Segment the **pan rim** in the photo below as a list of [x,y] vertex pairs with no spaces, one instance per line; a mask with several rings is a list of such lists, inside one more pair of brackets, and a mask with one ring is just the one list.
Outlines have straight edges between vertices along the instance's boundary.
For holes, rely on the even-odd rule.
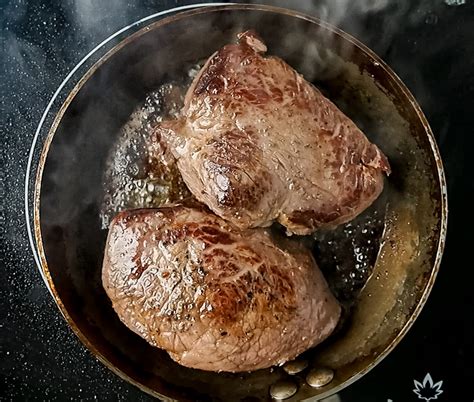
[[[434,157],[437,167],[438,180],[440,191],[440,227],[435,257],[429,278],[413,312],[392,341],[365,367],[358,371],[345,381],[331,389],[307,400],[316,400],[330,396],[349,386],[366,374],[381,362],[400,342],[415,322],[425,305],[438,274],[445,245],[448,219],[447,188],[444,170],[439,150],[432,131],[427,120],[415,98],[395,72],[378,56],[363,44],[353,37],[340,29],[316,17],[311,16],[292,10],[271,6],[244,4],[235,4],[217,5],[213,3],[203,3],[208,5],[193,5],[192,9],[159,20],[145,26],[123,40],[108,51],[89,68],[70,92],[57,113],[45,139],[42,149],[35,181],[33,201],[34,210],[33,215],[34,235],[36,247],[30,239],[33,252],[38,251],[37,265],[48,288],[66,321],[80,340],[93,355],[107,367],[121,378],[133,384],[143,391],[160,398],[171,399],[139,382],[113,364],[99,351],[95,347],[72,319],[57,292],[50,274],[43,245],[40,222],[40,196],[43,171],[49,149],[57,129],[67,109],[79,91],[95,72],[117,52],[149,31],[193,15],[230,10],[251,10],[282,14],[301,19],[320,26],[340,36],[364,53],[371,59],[379,63],[379,67],[398,88],[410,103],[423,127],[429,141],[431,152]],[[25,183],[25,211],[28,231],[32,232],[29,224],[28,187]],[[25,182],[29,181],[29,170]],[[174,9],[169,9],[167,13],[172,13]]]

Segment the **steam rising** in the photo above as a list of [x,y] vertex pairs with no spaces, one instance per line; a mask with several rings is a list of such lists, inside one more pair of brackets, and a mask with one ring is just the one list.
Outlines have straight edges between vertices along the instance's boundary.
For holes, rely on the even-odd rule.
[[[62,10],[62,19],[52,18],[47,14],[31,8],[25,3],[8,5],[0,19],[3,25],[7,20],[11,24],[21,20],[27,14],[36,12],[44,18],[43,24],[47,31],[53,30],[55,39],[46,50],[37,40],[41,35],[26,38],[7,26],[3,43],[5,50],[16,63],[24,80],[45,82],[45,86],[56,86],[66,74],[72,60],[79,60],[89,49],[118,29],[138,19],[157,11],[156,5],[143,5],[139,8],[125,0],[114,0],[107,4],[90,0],[75,0],[71,6],[64,4]],[[435,25],[438,21],[432,2],[428,0],[420,0],[416,5],[411,2],[391,2],[387,0],[338,0],[304,1],[275,0],[262,2],[274,6],[291,8],[320,18],[342,28],[365,42],[369,42],[377,53],[386,54],[401,30],[421,24]],[[327,78],[338,73],[333,62],[333,55],[305,38],[305,32],[290,31],[285,39],[284,47],[288,48],[301,47],[306,59],[300,64],[300,70],[307,79]],[[405,59],[400,69],[410,76],[415,84],[415,92],[424,105],[430,105],[430,94],[425,87],[419,66],[415,64],[415,60]],[[366,19],[375,19],[381,27],[381,33],[371,30],[373,37],[367,36]],[[64,155],[73,155],[74,151],[65,148]],[[238,30],[246,29],[247,21],[243,21]],[[25,99],[25,110],[32,99]],[[450,6],[460,4],[449,1]],[[431,53],[438,51],[435,45]],[[449,122],[445,122],[445,127],[449,127]],[[262,1],[252,1],[257,4]],[[45,99],[50,98],[47,93]]]
[[[89,0],[77,0],[72,3],[72,7],[63,4],[63,20],[52,20],[45,14],[43,24],[47,29],[57,30],[56,41],[52,43],[48,52],[43,51],[41,46],[31,40],[15,34],[13,30],[7,31],[5,45],[7,51],[17,62],[20,69],[27,71],[26,79],[35,80],[50,80],[57,85],[67,72],[66,67],[70,65],[70,60],[79,60],[83,54],[116,30],[138,19],[157,11],[156,5],[146,4],[138,7],[125,0],[115,0],[106,3]],[[426,19],[426,24],[437,24],[431,0],[421,0],[415,5],[411,2],[391,2],[387,0],[334,0],[300,1],[276,0],[262,2],[274,6],[291,8],[320,18],[342,28],[362,40],[369,42],[376,52],[385,54],[398,35],[401,26],[415,26]],[[298,67],[308,80],[326,79],[337,75],[337,63],[333,63],[333,55],[313,41],[306,40],[306,33],[290,29],[283,43],[287,49],[300,48],[305,57]],[[409,70],[411,75],[416,78],[416,92],[418,97],[429,104],[429,93],[425,89],[419,68],[410,60],[404,60],[404,71]],[[10,21],[20,20],[24,15],[35,11],[25,3],[7,7],[4,14]],[[377,18],[383,32],[376,32],[373,37],[367,37],[365,24],[368,18]],[[244,21],[236,30],[245,30],[249,21]],[[64,148],[64,155],[74,155],[74,150]],[[55,74],[46,74],[47,71],[55,71]],[[85,49],[82,54],[78,48]],[[252,21],[258,27],[258,21]],[[64,30],[59,29],[62,23]],[[81,36],[77,36],[77,32],[81,32]],[[261,1],[252,1],[257,4]],[[64,218],[69,214],[65,213]]]
[[122,0],[113,0],[105,2],[99,2],[95,0],[74,0],[72,8],[64,7],[68,12],[70,17],[79,28],[97,37],[94,39],[98,42],[104,39],[103,35],[104,29],[108,25],[115,30],[132,23],[138,16],[142,17],[158,10],[149,10],[145,7],[133,7],[130,1]]

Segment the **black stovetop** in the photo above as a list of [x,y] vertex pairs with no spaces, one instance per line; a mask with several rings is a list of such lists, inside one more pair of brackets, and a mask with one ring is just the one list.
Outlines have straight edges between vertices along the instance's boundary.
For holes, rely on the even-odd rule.
[[[474,146],[474,2],[470,0],[356,0],[294,1],[264,1],[260,3],[291,7],[326,18],[360,39],[387,61],[412,91],[426,113],[440,147],[447,175],[450,211],[447,244],[439,276],[427,304],[413,327],[397,348],[377,368],[338,395],[343,402],[393,401],[398,402],[421,401],[413,392],[413,380],[422,381],[429,372],[434,382],[443,381],[438,401],[474,401],[474,357],[474,264],[470,259],[469,249],[474,246],[474,177],[468,157]],[[74,65],[96,44],[120,28],[140,18],[160,10],[191,2],[155,0],[131,1],[122,0],[0,1],[0,67],[1,213],[1,242],[0,249],[2,265],[0,284],[1,400],[152,400],[148,396],[118,378],[96,360],[75,337],[62,318],[47,290],[34,263],[27,238],[23,208],[24,196],[23,185],[28,153],[34,132],[42,113],[55,90]]]

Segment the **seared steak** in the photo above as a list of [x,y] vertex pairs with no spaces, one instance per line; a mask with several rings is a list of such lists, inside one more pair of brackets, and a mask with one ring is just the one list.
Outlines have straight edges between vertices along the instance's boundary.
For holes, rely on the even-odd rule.
[[169,144],[183,178],[193,195],[221,217],[244,229],[249,227],[266,226],[276,219],[292,233],[307,234],[322,226],[334,226],[352,219],[370,205],[383,190],[383,172],[389,173],[390,169],[387,159],[377,147],[369,141],[358,127],[318,90],[281,59],[263,56],[267,46],[254,34],[246,32],[240,35],[239,43],[227,45],[210,57],[188,90],[180,119],[163,122],[157,128]]
[[185,366],[206,370],[236,372],[254,370],[284,363],[327,338],[336,326],[340,315],[340,306],[330,291],[310,252],[291,239],[276,239],[265,229],[242,230],[203,209],[176,206],[157,209],[147,209],[121,212],[111,223],[105,253],[102,276],[104,287],[120,319],[132,330],[152,344],[167,351],[174,360]]

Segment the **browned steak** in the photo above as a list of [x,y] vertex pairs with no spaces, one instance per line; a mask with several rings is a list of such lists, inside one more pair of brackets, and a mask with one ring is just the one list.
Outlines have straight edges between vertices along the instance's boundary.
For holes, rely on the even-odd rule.
[[263,57],[267,46],[254,34],[246,32],[240,35],[239,43],[227,45],[210,57],[188,90],[181,118],[159,124],[158,130],[168,141],[183,178],[193,195],[218,215],[241,228],[267,226],[275,219],[287,227],[289,232],[307,234],[322,226],[334,226],[352,219],[366,208],[378,197],[383,187],[383,172],[389,173],[390,169],[387,159],[375,145],[369,142],[361,130],[330,101],[286,63],[277,57]]
[[165,349],[173,359],[185,366],[206,370],[235,372],[255,370],[286,362],[328,337],[337,324],[340,314],[340,306],[330,291],[310,252],[292,240],[283,239],[277,240],[265,229],[242,230],[203,209],[176,206],[157,209],[147,209],[121,212],[111,223],[105,253],[102,276],[103,284],[117,314],[126,325],[153,345]]

